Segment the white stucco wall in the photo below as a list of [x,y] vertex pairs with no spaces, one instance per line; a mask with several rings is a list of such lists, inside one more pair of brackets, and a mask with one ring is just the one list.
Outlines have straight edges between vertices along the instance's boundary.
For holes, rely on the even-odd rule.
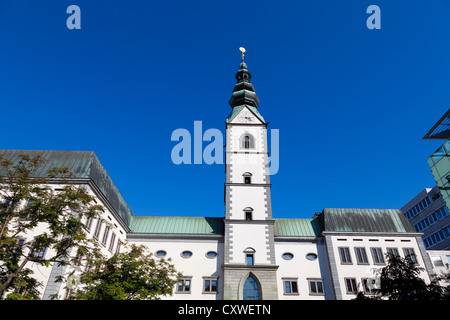
[[[328,261],[324,245],[321,243],[309,241],[303,241],[299,242],[275,242],[276,262],[279,267],[277,272],[279,300],[294,300],[298,299],[305,300],[317,300],[332,299],[333,295],[329,274]],[[317,295],[310,293],[308,279],[322,279],[325,291],[323,295]],[[290,279],[297,279],[299,295],[284,293],[284,285],[283,281],[285,278]],[[289,253],[293,254],[292,260],[286,260],[281,256],[285,253]],[[318,256],[315,260],[309,260],[305,257],[312,252]]]
[[[358,290],[363,290],[362,279],[376,276],[376,271],[384,267],[387,264],[375,264],[371,250],[371,248],[381,248],[385,262],[386,258],[387,248],[397,248],[401,257],[404,257],[403,248],[413,248],[417,258],[419,267],[425,268],[425,264],[420,251],[415,237],[399,236],[394,234],[391,236],[368,236],[354,235],[350,236],[342,235],[333,236],[331,237],[338,277],[341,292],[343,300],[355,299],[355,294],[346,292],[346,287],[345,278],[355,278],[358,285]],[[369,264],[358,264],[355,252],[355,247],[365,247]],[[351,256],[352,264],[347,264],[341,263],[339,251],[339,247],[348,247]],[[424,270],[421,274],[421,277],[428,282],[430,281],[428,272]]]
[[[222,295],[222,287],[221,266],[223,262],[223,242],[216,240],[204,240],[174,239],[170,240],[160,239],[154,239],[150,240],[134,240],[129,242],[139,245],[144,245],[154,254],[160,250],[164,250],[167,254],[164,258],[171,259],[177,271],[182,273],[184,277],[191,277],[191,291],[188,293],[178,293],[174,287],[173,295],[164,297],[164,299],[172,300],[210,300],[221,299]],[[217,294],[203,292],[203,277],[218,277],[218,290]],[[186,250],[192,252],[192,256],[189,258],[182,257],[181,253]],[[217,252],[217,258],[210,258],[205,255],[210,251]]]
[[232,231],[233,237],[232,241],[233,245],[231,263],[246,263],[244,251],[248,248],[252,248],[255,250],[254,257],[254,264],[265,264],[270,263],[266,241],[267,235],[267,227],[262,224],[232,224]]

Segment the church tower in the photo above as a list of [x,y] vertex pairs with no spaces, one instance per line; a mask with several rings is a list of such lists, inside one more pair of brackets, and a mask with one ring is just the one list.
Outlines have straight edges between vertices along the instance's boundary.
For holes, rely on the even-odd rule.
[[237,81],[229,103],[232,109],[226,120],[226,150],[225,217],[224,222],[225,228],[223,272],[224,276],[224,299],[278,299],[276,273],[278,267],[275,262],[274,237],[274,222],[272,216],[267,135],[267,123],[258,111],[259,100],[250,81],[252,75],[248,70],[244,58],[245,49],[241,48],[242,54],[242,61],[235,77]]

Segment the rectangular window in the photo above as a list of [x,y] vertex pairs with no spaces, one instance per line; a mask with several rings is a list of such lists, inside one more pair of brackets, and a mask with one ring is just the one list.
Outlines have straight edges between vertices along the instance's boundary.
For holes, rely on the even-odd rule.
[[178,281],[177,288],[177,292],[180,293],[190,293],[191,291],[191,278],[183,278]]
[[85,224],[85,228],[89,233],[92,225],[92,223],[94,219],[92,217],[88,217]]
[[45,254],[47,247],[45,246],[41,247],[35,248],[32,250],[32,256],[35,258],[43,258]]
[[94,238],[98,239],[102,225],[102,221],[103,220],[99,219],[98,218],[97,223],[93,236]]
[[440,256],[432,256],[431,259],[435,267],[443,267],[444,265],[444,264]]
[[25,239],[21,238],[20,238],[15,241],[15,242],[16,243],[11,246],[11,250],[10,253],[13,254],[20,254],[24,243],[25,243]]
[[248,211],[246,212],[245,213],[245,219],[248,220],[252,220],[252,212]]
[[286,279],[283,281],[284,285],[284,294],[298,294],[298,287],[297,280],[295,279],[290,279],[286,280]]
[[310,279],[309,281],[308,279],[309,285],[309,291],[310,295],[324,295],[323,283],[322,279]]
[[342,265],[343,264],[352,264],[349,248],[347,247],[338,247],[339,251]]
[[113,251],[113,249],[115,242],[116,234],[113,232],[111,236],[111,238],[108,250],[111,252]]
[[357,287],[356,278],[346,278],[344,279],[346,284],[347,293],[353,294],[357,294]]
[[254,258],[253,254],[246,254],[246,266],[247,264],[249,266],[254,265]]
[[405,257],[407,260],[412,262],[416,264],[418,263],[417,258],[416,256],[413,248],[403,248],[404,253]]
[[217,278],[207,278],[209,279],[204,279],[204,289],[203,293],[217,293]]
[[109,226],[105,226],[105,228],[102,240],[102,245],[106,246],[107,241],[110,229],[110,227]]
[[368,260],[365,248],[363,247],[355,247],[355,252],[358,264],[368,264]]
[[388,254],[389,253],[391,255],[396,256],[394,257],[399,257],[399,253],[397,248],[386,248]]
[[246,184],[250,184],[251,182],[251,178],[249,177],[244,177],[244,183]]
[[380,248],[371,248],[372,256],[373,256],[374,264],[385,264],[384,258],[383,256],[382,249]]
[[373,279],[363,278],[362,281],[364,293],[369,294],[373,293],[371,292],[373,291],[369,288],[368,284],[368,281],[373,281]]
[[114,253],[119,253],[120,251],[122,242],[119,240],[118,241],[116,249],[116,252]]

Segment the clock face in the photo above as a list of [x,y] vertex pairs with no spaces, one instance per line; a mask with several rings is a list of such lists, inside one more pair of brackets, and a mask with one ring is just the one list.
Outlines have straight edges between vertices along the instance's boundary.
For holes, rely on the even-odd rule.
[[248,110],[244,110],[239,114],[238,119],[240,122],[249,123],[250,123],[254,120],[254,116]]

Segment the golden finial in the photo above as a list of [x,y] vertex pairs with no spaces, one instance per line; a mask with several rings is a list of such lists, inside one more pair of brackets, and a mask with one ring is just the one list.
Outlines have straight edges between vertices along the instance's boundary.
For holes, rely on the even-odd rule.
[[246,51],[246,49],[242,47],[241,47],[238,49],[242,52],[241,59],[242,57],[242,62],[244,62],[244,54]]

